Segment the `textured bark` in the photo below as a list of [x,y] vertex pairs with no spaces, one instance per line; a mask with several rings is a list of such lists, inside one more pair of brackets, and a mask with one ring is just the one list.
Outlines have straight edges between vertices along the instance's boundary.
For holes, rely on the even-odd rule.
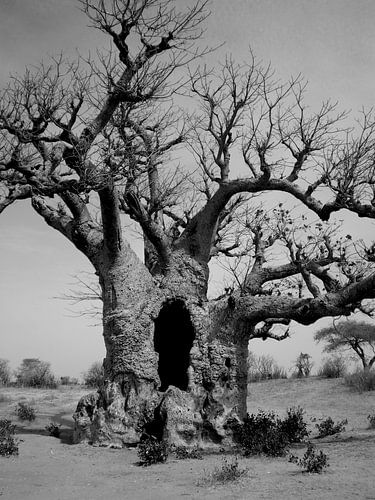
[[155,280],[127,247],[114,262],[103,262],[100,276],[104,300],[104,336],[107,352],[104,362],[106,381],[97,393],[81,399],[74,417],[76,422],[75,441],[85,440],[94,444],[120,446],[137,444],[145,431],[174,444],[209,446],[228,446],[232,445],[231,432],[227,425],[229,420],[242,418],[246,412],[247,370],[247,335],[243,334],[240,342],[233,326],[233,315],[229,305],[220,303],[209,304],[205,297],[207,282],[206,269],[179,250],[165,277]]

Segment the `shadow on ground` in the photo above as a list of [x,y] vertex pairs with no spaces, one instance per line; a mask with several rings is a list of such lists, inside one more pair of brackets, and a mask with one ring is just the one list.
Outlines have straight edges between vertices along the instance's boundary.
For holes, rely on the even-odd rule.
[[[61,426],[60,431],[60,436],[55,439],[59,439],[61,443],[66,444],[73,445],[73,434],[74,424],[73,420],[66,417],[66,413],[58,413],[54,415],[48,415],[47,418],[48,422],[52,422]],[[50,433],[46,430],[45,426],[41,427],[37,425],[37,421],[35,424],[31,423],[19,423],[19,421],[16,425],[16,433],[19,434],[37,435],[50,436]],[[41,415],[44,421],[47,415]]]

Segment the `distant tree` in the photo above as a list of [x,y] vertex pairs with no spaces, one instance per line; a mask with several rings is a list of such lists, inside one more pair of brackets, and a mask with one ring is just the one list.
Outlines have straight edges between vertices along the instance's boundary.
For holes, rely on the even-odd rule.
[[79,382],[77,378],[68,376],[64,376],[60,377],[60,384],[63,385],[78,385]]
[[248,360],[249,368],[249,381],[256,381],[268,379],[272,379],[287,378],[286,372],[283,368],[279,366],[273,357],[269,355],[263,355],[257,356],[253,353],[249,352]]
[[101,362],[97,361],[93,363],[92,364],[87,371],[83,374],[83,378],[84,384],[88,386],[89,387],[93,387],[97,388],[98,387],[104,382],[104,370],[103,365]]
[[316,332],[314,337],[316,342],[325,342],[324,351],[328,353],[340,350],[345,351],[353,351],[360,359],[364,370],[369,370],[375,362],[375,326],[370,323],[348,320],[340,323],[333,323],[332,326],[324,328]]
[[55,377],[51,371],[50,363],[42,361],[37,358],[24,358],[16,373],[17,384],[22,386],[35,387],[45,387],[54,388],[58,385]]
[[324,359],[322,364],[318,372],[318,376],[326,378],[337,378],[342,377],[346,375],[347,369],[347,360],[342,356],[337,354],[325,359]]
[[11,370],[9,366],[9,361],[5,359],[0,359],[0,385],[8,385],[11,379]]
[[310,375],[313,364],[311,357],[309,354],[301,352],[295,361],[296,375],[298,378],[307,377]]

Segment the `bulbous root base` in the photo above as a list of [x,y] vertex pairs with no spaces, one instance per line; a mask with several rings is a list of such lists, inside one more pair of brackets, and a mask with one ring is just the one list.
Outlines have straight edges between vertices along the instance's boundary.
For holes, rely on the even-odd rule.
[[118,382],[109,382],[97,392],[83,397],[78,404],[74,417],[75,423],[74,442],[88,442],[94,445],[115,447],[134,446],[139,442],[143,434],[151,434],[171,445],[206,448],[232,448],[234,444],[230,422],[239,421],[234,402],[237,394],[233,389],[229,391],[219,387],[208,392],[202,387],[186,392],[171,385],[165,392],[158,392],[150,382],[123,385]]

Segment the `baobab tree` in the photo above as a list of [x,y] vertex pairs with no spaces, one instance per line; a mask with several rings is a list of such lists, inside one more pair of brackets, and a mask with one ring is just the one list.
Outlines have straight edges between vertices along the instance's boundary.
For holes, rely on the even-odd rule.
[[[177,444],[207,443],[223,445],[231,443],[230,420],[242,418],[246,412],[248,342],[252,337],[284,339],[272,327],[294,321],[307,325],[325,316],[348,315],[361,305],[361,299],[374,297],[373,248],[362,248],[360,258],[353,259],[351,238],[340,237],[338,229],[327,223],[332,213],[345,208],[363,217],[374,217],[374,122],[370,113],[364,113],[356,135],[343,127],[344,116],[328,101],[312,114],[304,103],[304,83],[298,78],[282,84],[275,79],[270,68],[261,66],[250,52],[247,62],[240,64],[228,57],[216,71],[197,65],[198,59],[211,51],[202,47],[204,22],[208,14],[205,0],[190,1],[182,12],[170,0],[79,0],[92,26],[108,36],[112,47],[94,59],[70,63],[59,57],[20,77],[13,77],[1,96],[0,115],[1,143],[0,182],[0,211],[18,200],[31,200],[31,208],[89,259],[98,277],[103,305],[103,332],[106,348],[105,381],[98,392],[80,400],[76,414],[76,440],[85,439],[100,444],[135,444],[144,431]],[[209,262],[224,256],[236,279],[221,296],[208,300]],[[144,259],[132,249],[127,216],[143,237]],[[311,223],[311,216],[290,210],[290,199],[322,222]],[[273,209],[267,192],[276,192],[279,201]]]

